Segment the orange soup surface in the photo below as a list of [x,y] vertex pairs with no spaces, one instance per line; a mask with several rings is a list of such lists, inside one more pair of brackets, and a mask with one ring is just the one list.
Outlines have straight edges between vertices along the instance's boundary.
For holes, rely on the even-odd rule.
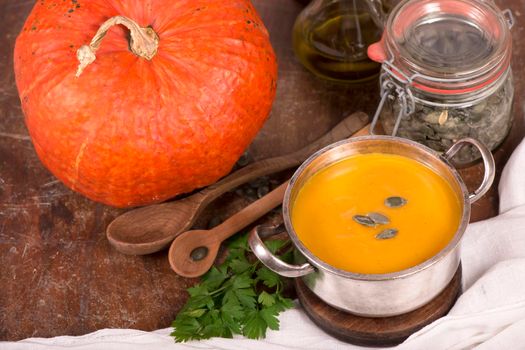
[[[333,164],[313,175],[299,191],[293,204],[291,214],[292,224],[300,240],[312,253],[325,262],[337,268],[356,273],[378,274],[395,272],[412,267],[434,256],[448,244],[458,228],[462,212],[462,206],[457,195],[446,181],[430,168],[414,160],[402,156],[372,153],[352,156]],[[370,213],[378,213],[388,218],[390,223],[365,225],[356,221],[356,216],[374,216]],[[406,200],[405,204],[393,207],[384,201],[390,197],[400,197]],[[388,229],[397,231],[393,237],[380,239],[376,237]]]

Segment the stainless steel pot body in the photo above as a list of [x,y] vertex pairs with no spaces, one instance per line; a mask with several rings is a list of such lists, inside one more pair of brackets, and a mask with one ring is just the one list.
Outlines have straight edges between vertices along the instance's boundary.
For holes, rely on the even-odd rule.
[[[480,198],[490,187],[494,179],[495,169],[494,160],[489,150],[482,144],[470,138],[459,140],[443,156],[422,145],[410,140],[388,136],[366,136],[346,140],[330,145],[311,156],[294,174],[287,189],[283,204],[283,214],[285,227],[296,249],[295,261],[296,265],[287,264],[271,254],[259,237],[273,234],[278,228],[257,226],[250,234],[249,243],[255,255],[269,268],[282,276],[302,278],[307,286],[327,304],[347,312],[368,317],[385,317],[406,313],[418,308],[429,302],[441,292],[452,279],[460,263],[459,244],[469,222],[471,204]],[[438,254],[418,265],[398,272],[385,274],[358,274],[338,269],[326,263],[315,256],[302,244],[291,222],[291,213],[296,196],[306,181],[318,171],[340,160],[353,155],[367,153],[378,153],[395,154],[413,159],[431,168],[449,183],[462,203],[462,214],[460,224],[452,240]],[[469,194],[463,181],[450,160],[466,144],[476,147],[482,155],[485,168],[485,174],[481,185],[474,193]]]

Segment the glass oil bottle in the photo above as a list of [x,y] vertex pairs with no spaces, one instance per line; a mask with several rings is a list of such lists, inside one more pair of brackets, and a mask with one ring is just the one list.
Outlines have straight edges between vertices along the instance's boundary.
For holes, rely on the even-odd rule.
[[377,77],[381,65],[369,59],[367,55],[367,49],[369,45],[379,40],[382,32],[384,16],[381,0],[313,0],[301,13],[296,20],[293,31],[293,41],[295,53],[303,65],[314,74],[322,78],[340,82],[353,83],[369,81]]

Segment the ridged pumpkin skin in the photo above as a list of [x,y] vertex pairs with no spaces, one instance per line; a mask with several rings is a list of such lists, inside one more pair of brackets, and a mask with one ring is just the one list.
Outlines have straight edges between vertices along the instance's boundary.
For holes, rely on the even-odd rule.
[[[37,153],[46,167],[69,187],[96,201],[119,207],[137,206],[161,201],[212,183],[227,174],[266,120],[275,95],[277,70],[276,60],[265,28],[249,0],[38,0],[16,41],[14,57],[16,79],[27,126]],[[129,50],[129,31],[122,26],[113,26],[102,41],[94,63],[88,66],[79,77],[75,77],[78,64],[76,50],[89,42],[104,21],[118,15],[128,17],[143,27],[151,26],[159,38],[158,51],[151,61],[137,56]]]

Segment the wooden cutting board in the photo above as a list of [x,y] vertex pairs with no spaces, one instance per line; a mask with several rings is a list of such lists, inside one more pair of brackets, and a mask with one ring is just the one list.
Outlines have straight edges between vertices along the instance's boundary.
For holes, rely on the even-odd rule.
[[435,298],[429,303],[409,313],[393,317],[377,318],[361,317],[344,312],[328,305],[313,293],[309,289],[300,278],[295,279],[295,285],[298,298],[305,311],[312,321],[326,332],[343,341],[362,346],[393,346],[399,344],[415,332],[437,319],[445,315],[450,309],[459,295],[461,287],[461,265],[448,286]]

